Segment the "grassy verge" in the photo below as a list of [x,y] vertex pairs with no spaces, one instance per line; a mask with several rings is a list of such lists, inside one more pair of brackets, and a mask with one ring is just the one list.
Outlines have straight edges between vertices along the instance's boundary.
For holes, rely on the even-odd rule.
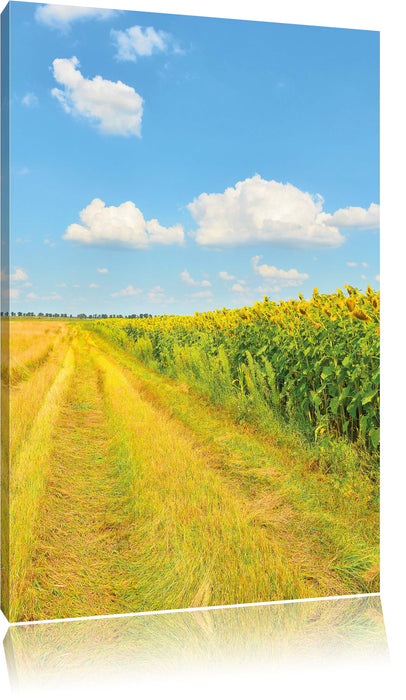
[[[69,348],[62,363],[62,365],[41,405],[26,437],[11,464],[10,495],[10,611],[9,619],[14,622],[23,616],[23,591],[26,584],[26,570],[32,554],[38,520],[39,503],[49,465],[51,446],[51,438],[55,421],[68,385],[74,370],[74,361],[73,350]],[[37,403],[39,396],[35,396]]]
[[[129,385],[143,401],[181,424],[215,476],[219,475],[245,503],[253,525],[264,532],[282,557],[288,570],[288,563],[300,573],[296,580],[295,597],[375,591],[379,588],[379,514],[376,488],[365,475],[359,472],[354,478],[354,482],[342,488],[334,475],[323,472],[308,447],[299,442],[272,438],[272,434],[265,435],[250,427],[238,425],[230,415],[213,407],[191,391],[187,385],[180,385],[151,371],[122,350],[118,350],[107,343],[96,340],[97,346],[109,354],[109,361],[116,360]],[[276,598],[281,591],[275,591]]]

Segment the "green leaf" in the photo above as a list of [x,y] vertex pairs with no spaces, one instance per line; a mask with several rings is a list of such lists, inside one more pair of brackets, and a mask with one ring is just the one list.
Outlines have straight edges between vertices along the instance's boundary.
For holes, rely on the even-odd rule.
[[322,372],[321,375],[322,379],[325,379],[329,377],[334,371],[334,366],[330,365],[326,367],[325,367]]
[[365,396],[362,400],[362,405],[365,405],[371,401],[377,395],[377,391],[375,390]]
[[339,399],[340,398],[336,397],[332,399],[330,403],[330,410],[332,411],[333,415],[337,415],[337,414],[339,407]]
[[374,448],[376,449],[379,445],[380,441],[380,429],[378,428],[374,428],[369,431],[370,438]]

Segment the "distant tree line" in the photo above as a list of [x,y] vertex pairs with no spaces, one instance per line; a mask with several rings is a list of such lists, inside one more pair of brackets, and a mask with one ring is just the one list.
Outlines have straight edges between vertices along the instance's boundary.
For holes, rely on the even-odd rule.
[[89,314],[81,313],[76,315],[63,313],[43,313],[41,312],[37,313],[32,312],[5,312],[1,311],[1,316],[20,317],[36,317],[59,318],[74,318],[87,319],[85,318],[94,319],[119,318],[145,318],[152,317],[152,314],[145,313],[124,315],[120,314]]

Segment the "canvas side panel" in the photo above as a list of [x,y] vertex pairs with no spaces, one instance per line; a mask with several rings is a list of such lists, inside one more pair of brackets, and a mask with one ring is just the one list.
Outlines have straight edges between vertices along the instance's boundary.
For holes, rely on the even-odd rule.
[[10,545],[9,472],[9,440],[10,436],[9,391],[9,368],[10,352],[9,319],[9,218],[10,183],[9,172],[9,131],[10,121],[9,106],[10,84],[10,67],[9,62],[10,50],[10,4],[8,4],[1,15],[1,608],[5,615],[9,618],[9,581]]

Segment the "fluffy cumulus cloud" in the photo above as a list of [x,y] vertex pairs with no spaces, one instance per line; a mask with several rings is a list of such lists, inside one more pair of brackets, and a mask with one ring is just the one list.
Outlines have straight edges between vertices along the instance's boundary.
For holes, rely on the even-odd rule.
[[20,267],[14,267],[14,271],[15,272],[10,275],[10,279],[12,283],[19,282],[23,282],[28,280],[28,276],[26,272]]
[[235,276],[231,275],[226,271],[220,271],[218,277],[219,275],[219,278],[226,281],[230,281],[235,279]]
[[64,87],[52,89],[52,94],[61,104],[65,111],[77,117],[85,117],[103,133],[128,136],[133,135],[140,136],[143,111],[143,99],[132,87],[125,84],[120,81],[114,82],[104,79],[100,76],[96,76],[92,79],[85,78],[80,71],[78,59],[74,56],[70,59],[64,59],[58,58],[53,61],[53,74],[56,81]]
[[211,281],[205,280],[201,281],[201,282],[194,280],[186,268],[185,270],[180,273],[180,277],[183,281],[192,286],[212,287],[210,286],[212,286],[210,282]]
[[135,288],[130,284],[125,288],[117,292],[111,294],[111,297],[123,297],[134,296],[138,295],[142,293],[142,289],[136,288]]
[[23,268],[14,265],[14,272],[7,277],[7,275],[3,270],[2,275],[2,279],[8,279],[13,288],[10,294],[10,298],[18,298],[20,294],[20,290],[15,287],[32,287],[32,283],[30,282],[27,274]]
[[160,225],[156,219],[145,221],[143,214],[130,200],[118,206],[106,206],[101,199],[94,199],[87,207],[80,212],[81,224],[74,223],[68,227],[63,237],[66,240],[86,246],[103,246],[120,248],[146,249],[151,245],[161,245],[182,244],[184,240],[184,234],[182,226],[178,224],[174,226],[166,228]]
[[41,5],[35,11],[35,17],[38,22],[54,29],[65,31],[69,30],[72,24],[77,21],[90,20],[103,20],[111,18],[116,12],[115,10],[91,8],[56,5]]
[[351,206],[337,210],[333,215],[326,213],[323,214],[323,220],[328,225],[333,225],[342,228],[374,229],[380,227],[380,207],[376,204],[372,203],[368,209],[364,209],[360,207]]
[[262,256],[256,256],[252,258],[252,263],[254,271],[266,280],[272,284],[277,284],[279,288],[284,287],[299,286],[310,276],[306,273],[301,273],[293,268],[289,270],[277,269],[276,267],[265,264],[259,264]]
[[223,193],[202,194],[187,206],[198,226],[197,230],[192,233],[198,244],[210,246],[233,246],[257,243],[265,243],[276,246],[307,248],[326,248],[340,246],[345,240],[339,229],[339,225],[349,226],[352,216],[352,225],[367,228],[367,222],[376,216],[375,204],[367,211],[353,206],[346,210],[340,210],[333,215],[323,212],[323,198],[319,195],[312,195],[299,189],[292,185],[262,179],[258,174],[226,189]]
[[111,30],[111,36],[113,41],[117,48],[116,59],[120,61],[131,61],[135,62],[139,57],[151,56],[152,54],[172,50],[178,51],[176,43],[170,34],[161,30],[156,30],[152,27],[144,27],[138,25],[122,30]]

